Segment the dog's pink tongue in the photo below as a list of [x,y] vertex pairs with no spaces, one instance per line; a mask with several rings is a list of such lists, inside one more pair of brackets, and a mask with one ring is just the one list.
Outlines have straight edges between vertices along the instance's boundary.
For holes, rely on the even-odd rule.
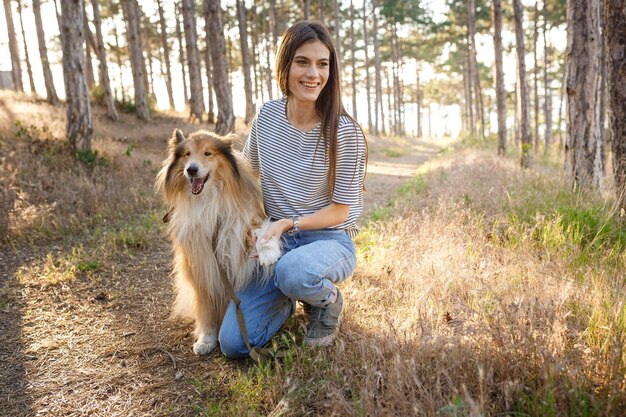
[[202,189],[204,180],[203,178],[193,178],[191,182],[192,187],[192,191],[193,193],[197,193]]

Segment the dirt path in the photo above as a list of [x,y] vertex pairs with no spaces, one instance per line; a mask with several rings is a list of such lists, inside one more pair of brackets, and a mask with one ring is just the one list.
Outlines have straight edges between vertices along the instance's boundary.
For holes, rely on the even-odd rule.
[[398,145],[389,140],[373,137],[370,141],[370,149],[366,182],[367,191],[364,196],[364,210],[361,220],[365,219],[367,215],[378,208],[385,206],[393,196],[396,190],[406,181],[414,176],[419,166],[424,162],[430,159],[447,146],[449,142],[442,140],[422,140],[417,143],[407,143]]
[[[33,242],[0,248],[0,416],[71,415],[125,416],[130,415],[196,415],[211,404],[220,404],[233,398],[232,388],[239,372],[248,368],[251,361],[224,361],[218,352],[200,359],[192,353],[191,323],[168,318],[173,295],[169,275],[171,269],[169,245],[158,227],[145,235],[117,229],[111,224],[110,230],[86,232],[58,240]],[[413,175],[420,163],[436,155],[443,145],[435,142],[401,143],[371,137],[364,217],[373,210],[386,204],[401,184]],[[161,126],[152,126],[154,137],[142,137],[142,158],[149,154],[157,158],[166,139],[156,135],[172,131],[174,121],[163,121]],[[104,147],[129,146],[112,134],[114,140]],[[302,319],[296,316],[289,325],[297,329]]]

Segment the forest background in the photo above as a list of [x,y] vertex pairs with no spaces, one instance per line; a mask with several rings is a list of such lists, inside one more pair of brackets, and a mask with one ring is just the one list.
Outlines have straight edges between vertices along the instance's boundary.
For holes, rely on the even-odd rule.
[[[626,410],[625,305],[626,234],[624,228],[626,165],[626,2],[622,0],[270,1],[4,0],[4,24],[0,30],[0,415],[107,415],[306,415],[621,415]],[[243,140],[256,110],[262,102],[281,97],[274,79],[275,55],[282,31],[301,18],[315,18],[328,25],[340,53],[345,108],[359,120],[370,140],[369,203],[356,241],[360,266],[344,287],[348,308],[337,345],[321,352],[302,346],[304,318],[298,313],[273,342],[289,352],[286,358],[259,363],[226,360],[217,353],[204,360],[190,353],[190,324],[168,317],[171,300],[169,249],[159,222],[162,208],[151,187],[172,129],[237,132]]]

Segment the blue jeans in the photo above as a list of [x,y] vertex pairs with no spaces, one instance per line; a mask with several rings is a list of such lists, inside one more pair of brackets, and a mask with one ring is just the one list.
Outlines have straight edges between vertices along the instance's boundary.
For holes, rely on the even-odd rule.
[[[237,293],[245,321],[250,344],[254,346],[263,346],[268,342],[295,310],[295,300],[300,300],[315,306],[324,307],[330,303],[337,291],[334,284],[342,281],[351,275],[356,266],[356,256],[353,242],[344,230],[322,229],[320,230],[302,231],[292,236],[286,234],[282,235],[284,254],[275,265],[273,277],[264,285],[258,280],[253,281],[250,285]],[[220,350],[229,358],[238,358],[247,356],[249,352],[242,338],[236,316],[234,303],[231,301],[226,311],[219,333]]]

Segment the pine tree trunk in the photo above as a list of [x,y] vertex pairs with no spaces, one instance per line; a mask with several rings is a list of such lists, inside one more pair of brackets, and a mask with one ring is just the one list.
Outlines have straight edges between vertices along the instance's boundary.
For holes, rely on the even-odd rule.
[[605,35],[607,44],[607,64],[609,100],[609,125],[611,136],[613,163],[613,173],[618,205],[622,210],[626,210],[626,56],[625,52],[626,38],[626,0],[604,0]]
[[546,127],[545,128],[545,146],[544,153],[547,154],[551,146],[553,138],[552,139],[553,134],[552,105],[552,99],[551,80],[549,76],[550,57],[551,55],[550,51],[551,49],[547,41],[547,35],[546,37],[548,23],[547,14],[547,1],[544,0],[543,7],[543,28],[544,60],[544,114]]
[[474,0],[468,0],[468,20],[469,46],[470,68],[473,86],[473,91],[475,95],[475,108],[476,120],[480,122],[480,134],[482,139],[485,140],[485,122],[482,92],[480,82],[480,76],[477,59],[475,35],[476,30],[475,25],[476,18],[475,15],[475,5]]
[[250,53],[248,45],[247,12],[244,0],[236,0],[240,41],[240,48],[242,59],[242,63],[244,78],[244,88],[246,100],[245,123],[248,124],[252,121],[255,113],[255,108],[253,98],[253,92],[250,71]]
[[[252,71],[254,78],[255,100],[258,102],[263,102],[262,79],[260,75],[261,71],[259,61],[258,48],[253,47],[251,56],[252,64]],[[252,43],[254,46],[259,45],[258,40],[258,17],[256,4],[251,9],[252,13],[251,26]]]
[[471,48],[469,36],[468,35],[467,44],[467,49],[465,71],[465,77],[467,81],[467,94],[468,102],[467,100],[468,121],[471,135],[474,136],[476,135],[476,120],[474,116],[474,80],[471,61]]
[[[266,73],[266,78],[269,100],[273,100],[273,77],[270,63],[271,61],[270,50],[271,48],[270,43],[270,30],[269,23],[265,23],[263,27],[265,41],[266,65],[265,69]],[[261,19],[265,22],[268,22],[268,19]]]
[[228,86],[228,69],[226,65],[227,60],[221,10],[219,0],[205,0],[205,2],[209,24],[209,33],[212,44],[211,50],[213,69],[213,78],[218,110],[217,122],[215,131],[219,134],[226,134],[230,132],[234,129],[235,120],[233,112],[233,105],[231,92]]
[[384,133],[385,129],[383,110],[382,99],[381,61],[379,50],[378,17],[379,10],[378,9],[376,0],[372,0],[372,8],[373,30],[372,34],[374,49],[375,71],[375,134]]
[[[369,48],[364,48],[365,56],[364,64],[366,87],[366,93],[368,117],[368,133],[378,133],[372,117],[371,83],[369,67],[370,65]],[[364,2],[363,11],[363,38],[365,45],[369,45],[368,23],[367,2]],[[356,53],[356,46],[353,41],[354,48],[353,53]],[[356,96],[356,91],[354,91],[354,96]],[[354,66],[354,70],[356,73],[356,69]],[[374,107],[376,111],[376,103]]]
[[203,90],[201,76],[201,71],[197,41],[195,10],[195,0],[182,0],[182,10],[187,58],[189,75],[190,93],[189,98],[190,114],[191,118],[201,122],[204,111],[204,103]]
[[395,126],[392,126],[392,124],[395,120],[395,116],[393,111],[392,102],[392,97],[393,93],[392,88],[391,71],[385,70],[386,90],[387,94],[388,106],[387,105],[388,111],[388,124],[390,133],[395,133]]
[[538,28],[539,11],[538,6],[538,0],[535,0],[534,10],[533,33],[533,58],[534,66],[533,70],[534,92],[534,130],[533,134],[534,140],[534,148],[535,154],[538,154],[540,142],[539,133],[539,76],[538,55],[537,51],[538,45],[538,37],[539,33]]
[[20,92],[24,91],[22,78],[20,57],[13,19],[13,13],[10,0],[4,0],[4,8],[9,41],[9,48],[11,57],[12,69],[12,77],[13,87],[15,91]]
[[213,66],[211,60],[211,44],[209,36],[209,17],[206,1],[203,4],[203,11],[205,26],[205,54],[204,58],[205,62],[205,70],[207,78],[207,87],[208,103],[207,122],[211,124],[215,124],[214,96],[213,91],[214,91],[213,84],[212,70]]
[[310,16],[310,0],[304,0],[304,9],[303,14],[304,16],[304,20],[309,20]]
[[394,105],[394,132],[399,136],[403,134],[402,119],[401,115],[403,106],[402,99],[402,95],[399,75],[400,71],[399,42],[397,31],[397,22],[392,23],[392,60],[393,58],[392,67],[393,83]]
[[137,0],[121,0],[123,8],[126,22],[127,32],[127,42],[129,50],[133,79],[135,94],[135,104],[137,117],[143,120],[149,120],[150,118],[147,104],[146,91],[146,79],[145,68],[140,31],[140,26]]
[[28,50],[28,47],[26,39],[24,26],[23,22],[22,11],[21,0],[17,0],[18,12],[23,42],[24,47],[25,59],[31,92],[31,94],[37,95],[34,81],[32,67],[30,62],[30,58]]
[[183,87],[184,99],[185,106],[189,106],[189,98],[187,82],[186,66],[185,49],[184,50],[182,31],[180,21],[180,6],[176,4],[175,8],[176,30],[176,34],[178,43],[179,51],[179,63],[181,67],[181,71]]
[[518,60],[519,79],[520,118],[519,129],[520,127],[521,151],[521,159],[520,163],[522,168],[530,168],[532,161],[532,139],[530,135],[529,97],[525,58],[524,34],[523,25],[523,10],[521,0],[513,0],[515,27],[516,45]]
[[599,105],[597,101],[600,81],[600,70],[599,63],[601,44],[601,37],[599,32],[598,9],[598,0],[571,0],[568,4],[567,17],[568,21],[567,70],[566,92],[567,96],[565,150],[565,165],[567,174],[573,187],[580,188],[588,187],[595,183],[594,176],[603,171],[602,161],[598,159],[598,149],[600,145]]
[[601,44],[600,55],[600,85],[597,102],[599,103],[599,120],[598,124],[599,132],[599,145],[596,149],[596,161],[594,164],[594,186],[602,188],[605,175],[606,147],[605,126],[606,104],[607,65],[606,50],[606,42],[604,12],[604,4],[603,0],[598,0],[598,17],[600,24]]
[[94,88],[95,84],[95,75],[93,69],[93,63],[92,59],[91,52],[92,47],[95,43],[89,27],[86,12],[84,12],[83,15],[84,28],[85,48],[85,75],[88,91],[90,91]]
[[343,66],[343,62],[341,50],[340,26],[341,24],[340,19],[339,4],[338,0],[333,0],[334,20],[334,24],[335,40],[334,45],[336,50],[336,54],[340,72],[342,71]]
[[119,77],[120,87],[121,91],[122,101],[126,101],[126,94],[123,79],[123,74],[122,67],[123,65],[121,55],[121,51],[119,41],[119,37],[117,29],[117,25],[115,22],[113,28],[113,33],[115,41],[115,50],[116,62],[118,66]]
[[269,0],[270,9],[269,12],[269,18],[270,30],[272,34],[273,45],[276,46],[278,43],[277,17],[276,9],[275,0]]
[[143,19],[143,32],[142,37],[145,54],[145,58],[147,78],[147,82],[146,89],[149,93],[149,96],[156,101],[156,96],[154,90],[154,82],[153,59],[152,46],[150,40],[151,33],[151,29],[145,24],[150,22]]
[[41,60],[43,74],[46,91],[47,102],[50,104],[55,105],[59,103],[59,101],[50,67],[46,45],[46,41],[42,22],[40,0],[33,0],[33,10],[37,34],[40,60]]
[[421,69],[419,65],[417,65],[416,70],[416,109],[417,107],[416,116],[416,120],[417,124],[416,129],[416,134],[417,138],[422,138],[423,135],[422,130],[422,123],[421,119],[422,115],[421,113],[422,109],[422,102],[423,96],[422,98],[421,79]]
[[105,49],[101,26],[101,18],[99,8],[98,0],[91,0],[93,13],[93,20],[96,32],[96,42],[97,40],[96,51],[99,62],[99,76],[100,84],[107,109],[107,116],[112,120],[117,120],[118,116],[111,90]]
[[82,0],[61,0],[62,20],[61,26],[63,53],[63,71],[65,84],[67,127],[67,137],[72,148],[77,151],[89,151],[91,147],[91,138],[93,131],[93,125],[87,87],[84,75],[84,4]]
[[507,150],[506,104],[506,92],[504,82],[503,59],[502,30],[502,23],[503,17],[502,4],[502,0],[492,0],[492,19],[494,26],[495,71],[495,84],[497,108],[498,132],[498,155],[504,156]]
[[167,40],[168,36],[167,27],[164,15],[164,11],[161,2],[161,0],[157,0],[157,5],[159,17],[159,22],[161,39],[163,51],[163,58],[165,65],[165,79],[170,109],[174,109],[175,105],[173,96],[172,79],[172,75],[170,59],[170,54],[169,45]]
[[[357,105],[356,72],[356,44],[354,27],[355,17],[355,12],[353,2],[354,1],[350,0],[350,40],[351,62],[351,68],[352,70],[351,75],[352,109],[352,116],[356,119],[358,118]],[[369,128],[371,132],[371,115],[370,113],[369,123],[370,122]],[[367,47],[363,49],[367,51]],[[365,41],[366,46],[368,41]],[[366,52],[366,56],[367,58],[367,52]],[[368,100],[369,102],[369,95]]]

